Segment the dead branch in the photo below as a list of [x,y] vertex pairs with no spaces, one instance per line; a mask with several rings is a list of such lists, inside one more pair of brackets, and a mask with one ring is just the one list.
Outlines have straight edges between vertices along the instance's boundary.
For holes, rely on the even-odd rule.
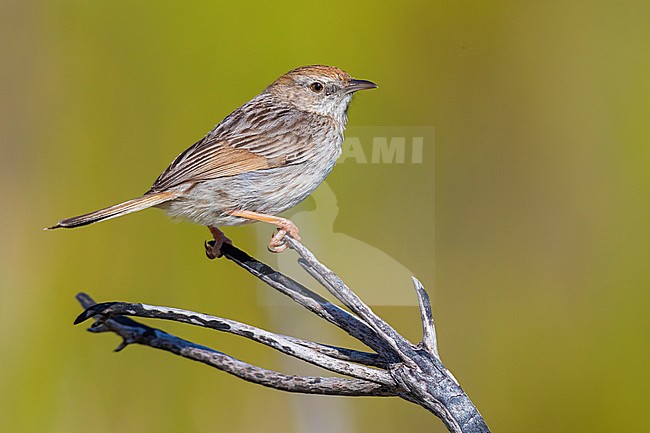
[[[318,261],[310,251],[297,241],[287,237],[288,245],[299,254],[301,266],[347,308],[349,312],[229,244],[224,244],[222,251],[225,257],[315,314],[340,328],[370,348],[374,352],[364,352],[317,343],[271,332],[236,321],[181,309],[136,303],[110,302],[97,304],[86,294],[80,294],[76,297],[86,310],[74,321],[78,324],[92,317],[95,321],[89,330],[93,332],[114,332],[124,339],[116,350],[121,350],[130,344],[139,344],[163,350],[212,366],[248,381],[284,391],[313,394],[352,396],[397,396],[422,406],[440,418],[451,433],[485,433],[489,430],[481,415],[452,375],[441,362],[438,352],[435,328],[428,295],[417,278],[413,280],[418,297],[423,328],[423,341],[416,345],[412,344],[378,316],[351,291],[340,278]],[[288,375],[266,369],[244,362],[224,353],[199,345],[137,322],[125,316],[161,319],[173,321],[229,333],[246,338],[345,377],[327,377]]]

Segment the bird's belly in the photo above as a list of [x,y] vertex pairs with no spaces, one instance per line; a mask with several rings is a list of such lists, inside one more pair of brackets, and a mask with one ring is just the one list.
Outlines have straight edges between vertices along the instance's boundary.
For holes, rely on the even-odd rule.
[[235,210],[243,210],[272,215],[280,213],[298,204],[308,196],[322,183],[333,167],[335,160],[328,164],[318,166],[310,163],[251,172],[233,176],[201,181],[188,188],[183,196],[162,206],[172,217],[187,219],[202,225],[217,226],[239,225],[251,222],[247,219],[232,216],[228,213]]

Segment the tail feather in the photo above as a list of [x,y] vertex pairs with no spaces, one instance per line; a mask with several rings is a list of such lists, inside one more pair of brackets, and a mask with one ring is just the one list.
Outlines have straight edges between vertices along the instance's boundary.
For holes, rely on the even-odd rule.
[[178,193],[174,192],[159,192],[155,193],[149,193],[137,198],[99,210],[82,215],[61,220],[55,225],[46,229],[67,228],[72,228],[82,226],[117,217],[138,211],[154,206],[158,205],[178,197]]

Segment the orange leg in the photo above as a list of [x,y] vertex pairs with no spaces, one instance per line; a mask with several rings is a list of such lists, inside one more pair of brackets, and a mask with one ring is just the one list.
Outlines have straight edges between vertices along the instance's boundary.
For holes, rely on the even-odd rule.
[[232,241],[219,229],[215,227],[209,226],[208,227],[213,236],[214,241],[206,242],[205,245],[206,250],[206,254],[209,259],[213,259],[218,258],[222,256],[221,249],[223,243],[232,244]]
[[229,212],[231,215],[258,221],[266,222],[278,226],[278,231],[272,238],[269,244],[268,249],[272,252],[278,253],[283,251],[287,248],[283,238],[288,235],[297,240],[300,240],[298,227],[290,220],[285,218],[248,211],[241,210]]

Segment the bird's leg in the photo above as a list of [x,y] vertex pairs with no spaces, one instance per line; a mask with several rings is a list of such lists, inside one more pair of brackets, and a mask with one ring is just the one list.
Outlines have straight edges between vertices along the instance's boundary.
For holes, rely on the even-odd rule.
[[218,258],[222,256],[221,249],[223,243],[233,244],[232,242],[221,230],[216,227],[208,226],[208,228],[212,234],[214,239],[210,241],[205,242],[206,255],[209,259],[213,259]]
[[258,213],[250,211],[239,210],[229,212],[231,215],[257,221],[261,221],[276,225],[278,227],[278,231],[272,238],[268,246],[269,251],[277,253],[284,251],[287,248],[283,238],[288,235],[297,240],[300,240],[298,227],[290,220],[281,217]]

